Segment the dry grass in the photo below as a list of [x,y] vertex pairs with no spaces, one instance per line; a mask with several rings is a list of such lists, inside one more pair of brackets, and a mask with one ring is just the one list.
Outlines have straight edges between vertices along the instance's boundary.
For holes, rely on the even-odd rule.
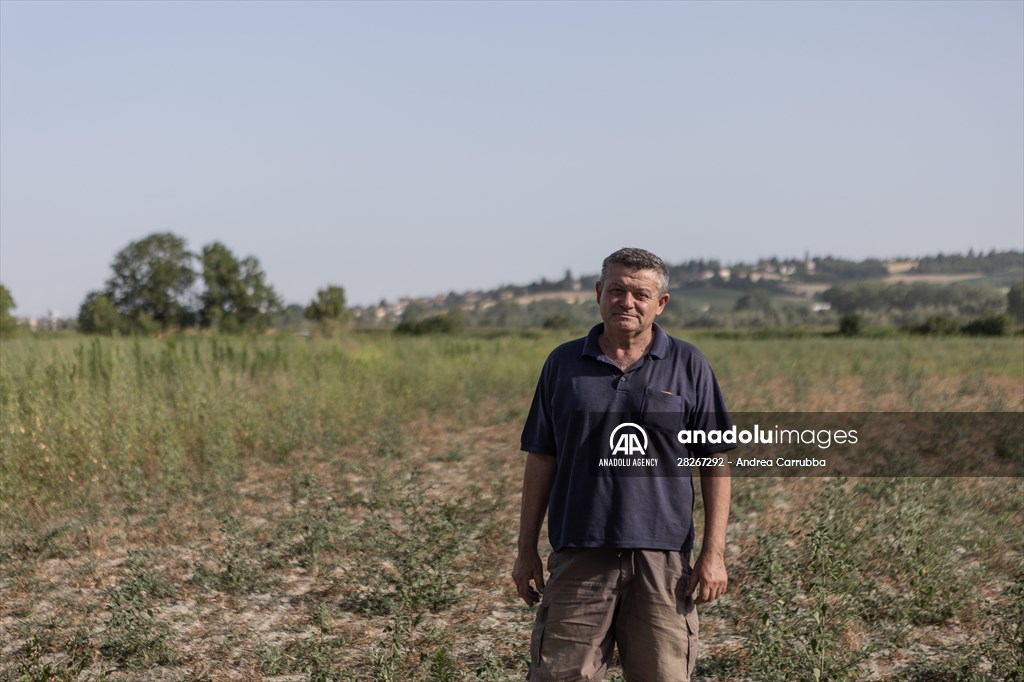
[[[96,362],[110,361],[110,379],[88,374],[90,348],[4,348],[3,530],[0,540],[0,679],[309,680],[522,679],[533,613],[516,598],[509,576],[514,553],[522,459],[516,450],[521,423],[542,358],[558,337],[534,339],[421,339],[330,342],[250,341],[244,364],[239,342],[224,342],[214,362],[204,339],[168,351],[161,341],[142,344],[138,366],[166,362],[167,371],[136,383],[129,340],[97,348]],[[733,585],[728,597],[702,611],[701,679],[813,679],[817,660],[820,679],[998,679],[1016,664],[1008,652],[1022,601],[1014,597],[1024,550],[1021,479],[736,479],[728,552]],[[1020,340],[718,341],[697,341],[709,353],[734,410],[1024,410]],[[142,457],[161,434],[182,448],[174,469],[160,460],[171,448]],[[89,402],[94,390],[119,403],[120,416]],[[74,436],[106,436],[106,451],[83,442],[77,453]],[[824,603],[831,609],[825,626],[810,617]]]

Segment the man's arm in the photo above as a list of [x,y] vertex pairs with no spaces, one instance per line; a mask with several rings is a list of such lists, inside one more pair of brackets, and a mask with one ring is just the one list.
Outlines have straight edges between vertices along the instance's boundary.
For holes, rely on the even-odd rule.
[[[528,453],[524,476],[517,558],[512,573],[512,577],[516,585],[518,593],[530,607],[537,602],[544,589],[544,571],[538,548],[540,532],[548,502],[548,498],[555,473],[555,457],[536,453]],[[535,591],[531,586],[531,580],[537,586]]]
[[[728,578],[724,557],[727,523],[730,503],[731,487],[731,479],[728,466],[700,468],[702,498],[704,507],[704,532],[700,555],[694,565],[687,589],[688,595],[693,593],[696,603],[710,602],[724,594],[727,588]],[[694,594],[698,584],[701,588]]]

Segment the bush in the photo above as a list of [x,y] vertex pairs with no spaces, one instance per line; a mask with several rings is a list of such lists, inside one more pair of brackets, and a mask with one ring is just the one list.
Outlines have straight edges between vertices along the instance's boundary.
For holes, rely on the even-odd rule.
[[404,321],[398,324],[394,330],[396,334],[419,335],[442,333],[453,333],[461,330],[462,322],[457,316],[450,314],[437,315],[414,321]]
[[910,328],[913,333],[937,336],[942,336],[955,335],[961,333],[961,324],[956,320],[950,317],[941,315],[930,316],[924,323]]
[[839,325],[839,334],[845,336],[858,336],[863,332],[864,324],[864,319],[860,314],[853,313],[844,315],[840,318]]
[[1024,280],[1012,285],[1007,295],[1007,313],[1019,322],[1024,322]]
[[93,334],[104,334],[108,335],[123,331],[127,331],[128,325],[109,297],[101,292],[90,292],[80,308],[77,320],[79,329],[82,333]]
[[970,335],[985,336],[1002,336],[1009,335],[1012,330],[1012,322],[1009,316],[1005,314],[998,314],[989,316],[979,317],[967,324],[962,329],[963,333]]
[[562,313],[555,313],[544,318],[541,325],[544,329],[561,330],[573,328],[573,323],[569,316]]

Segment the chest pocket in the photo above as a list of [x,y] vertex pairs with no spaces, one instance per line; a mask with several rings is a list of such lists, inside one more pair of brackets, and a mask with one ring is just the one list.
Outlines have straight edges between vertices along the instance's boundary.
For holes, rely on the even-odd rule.
[[641,414],[644,425],[659,431],[667,433],[674,438],[683,427],[686,408],[685,402],[681,396],[667,394],[659,390],[653,389],[646,389]]

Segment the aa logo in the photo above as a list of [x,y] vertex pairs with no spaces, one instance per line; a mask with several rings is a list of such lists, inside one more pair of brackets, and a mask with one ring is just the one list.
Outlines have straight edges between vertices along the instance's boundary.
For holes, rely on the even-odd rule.
[[612,455],[639,456],[645,456],[648,445],[648,436],[642,427],[634,423],[626,423],[618,425],[612,432],[609,441]]

